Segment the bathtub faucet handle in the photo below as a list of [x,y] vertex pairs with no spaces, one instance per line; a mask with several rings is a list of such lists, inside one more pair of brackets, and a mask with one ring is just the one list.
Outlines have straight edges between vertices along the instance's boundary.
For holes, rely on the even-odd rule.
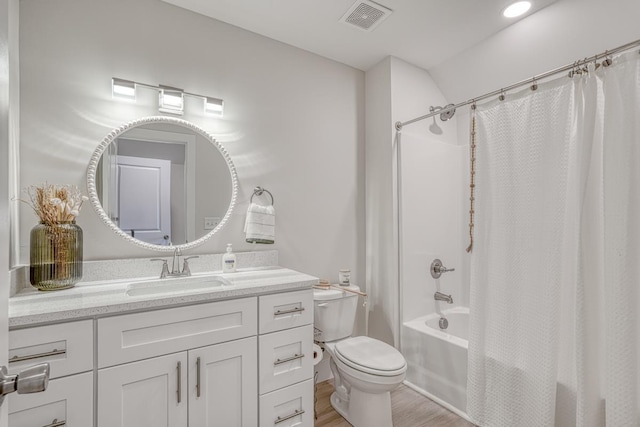
[[455,271],[455,268],[447,269],[449,268],[444,267],[441,260],[439,259],[435,259],[432,263],[430,269],[431,274],[433,278],[438,279],[443,273]]

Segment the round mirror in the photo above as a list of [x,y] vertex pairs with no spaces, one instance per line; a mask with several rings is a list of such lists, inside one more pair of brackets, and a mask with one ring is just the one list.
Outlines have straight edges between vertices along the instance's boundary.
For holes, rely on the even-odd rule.
[[115,232],[125,239],[145,248],[161,251],[186,250],[200,245],[223,227],[230,217],[237,195],[237,179],[234,165],[225,149],[209,134],[197,126],[184,120],[170,117],[149,117],[133,121],[111,131],[101,142],[91,157],[87,174],[89,198],[101,219]]

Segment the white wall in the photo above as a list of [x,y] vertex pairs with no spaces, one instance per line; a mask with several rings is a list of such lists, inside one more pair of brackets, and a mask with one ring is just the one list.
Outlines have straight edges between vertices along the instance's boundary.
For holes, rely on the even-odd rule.
[[396,239],[394,225],[397,221],[394,209],[394,152],[392,118],[391,57],[388,57],[366,72],[366,269],[366,289],[369,296],[369,335],[394,345],[398,339],[396,335],[398,308],[398,263]]
[[[239,203],[227,228],[193,253],[223,252],[227,242],[233,243],[235,251],[279,249],[281,265],[337,281],[337,269],[351,267],[354,282],[364,275],[364,73],[344,65],[156,0],[86,2],[82,0],[22,0],[20,13],[21,85],[21,177],[23,186],[44,182],[75,184],[84,189],[86,166],[95,147],[112,128],[139,117],[158,115],[156,91],[140,89],[136,105],[111,100],[111,76],[153,84],[168,84],[193,92],[225,99],[225,117],[221,121],[207,117],[200,111],[200,101],[187,99],[185,118],[216,136],[229,152],[237,168],[240,185]],[[244,242],[243,221],[254,186],[260,185],[273,192],[277,214],[276,245],[255,247]],[[111,234],[88,205],[77,220],[84,230],[85,259],[103,259],[154,255]],[[22,209],[21,263],[28,263],[28,231],[37,221],[29,209]]]

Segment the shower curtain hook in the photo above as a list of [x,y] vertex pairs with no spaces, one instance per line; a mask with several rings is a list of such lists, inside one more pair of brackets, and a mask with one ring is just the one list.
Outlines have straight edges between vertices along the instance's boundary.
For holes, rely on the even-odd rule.
[[504,89],[501,89],[500,92],[500,94],[498,98],[500,101],[504,101],[505,99]]
[[531,89],[532,91],[536,91],[538,88],[537,81],[536,83],[536,79],[535,75],[532,79],[532,84]]
[[610,67],[608,66],[612,65],[612,60],[607,50],[606,52],[605,50],[605,56],[606,56],[605,60],[602,61],[602,65],[605,67]]
[[581,75],[583,72],[583,71],[580,67],[580,60],[576,60],[574,64],[574,68],[575,74],[577,74]]

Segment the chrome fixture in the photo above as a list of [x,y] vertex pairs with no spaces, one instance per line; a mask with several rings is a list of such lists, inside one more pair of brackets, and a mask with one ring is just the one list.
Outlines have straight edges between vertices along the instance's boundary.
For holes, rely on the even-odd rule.
[[9,375],[6,366],[0,367],[0,405],[5,395],[16,391],[20,394],[33,393],[45,391],[48,385],[50,370],[49,363],[44,363],[24,369],[16,375]]
[[449,323],[447,319],[443,317],[442,316],[439,320],[439,328],[443,330],[447,329],[448,327],[448,323]]
[[153,85],[112,77],[112,95],[114,99],[126,100],[135,102],[137,88],[142,87],[159,91],[159,111],[172,114],[182,115],[184,111],[184,96],[199,98],[203,100],[203,109],[204,113],[219,117],[223,117],[224,101],[221,99],[187,92],[181,89],[164,85]]
[[453,117],[456,111],[455,105],[453,104],[447,104],[447,105],[443,107],[439,106],[430,106],[429,110],[431,114],[437,113],[438,112],[444,110],[444,111],[440,113],[440,117],[441,121],[447,121]]
[[433,278],[438,279],[443,273],[455,271],[455,268],[448,269],[444,267],[440,259],[435,259],[432,263],[430,269],[431,274]]
[[452,304],[453,302],[452,296],[451,295],[447,295],[440,292],[435,292],[434,297],[435,300],[438,301],[444,301],[448,303],[448,304]]
[[176,248],[173,255],[171,272],[169,270],[168,265],[168,261],[165,259],[155,258],[150,261],[159,261],[163,262],[162,270],[160,276],[161,279],[169,277],[191,276],[191,274],[188,259],[199,258],[199,256],[191,256],[183,258],[183,263],[182,270],[180,270],[180,258],[182,255],[180,248]]
[[[570,77],[574,76],[572,70],[580,66],[593,62],[596,63],[600,59],[606,57],[602,65],[606,67],[612,64],[611,55],[631,49],[640,46],[640,39],[634,41],[617,47],[591,57],[586,58],[546,72],[524,80],[503,88],[489,92],[471,99],[453,105],[454,109],[474,104],[478,102],[507,92],[525,85],[530,85],[536,80],[542,80],[560,73],[564,73],[570,71]],[[425,115],[409,120],[403,122],[397,121],[394,126],[397,132],[401,132],[404,126],[432,117],[438,112],[431,112]],[[443,107],[448,109],[448,106]]]

